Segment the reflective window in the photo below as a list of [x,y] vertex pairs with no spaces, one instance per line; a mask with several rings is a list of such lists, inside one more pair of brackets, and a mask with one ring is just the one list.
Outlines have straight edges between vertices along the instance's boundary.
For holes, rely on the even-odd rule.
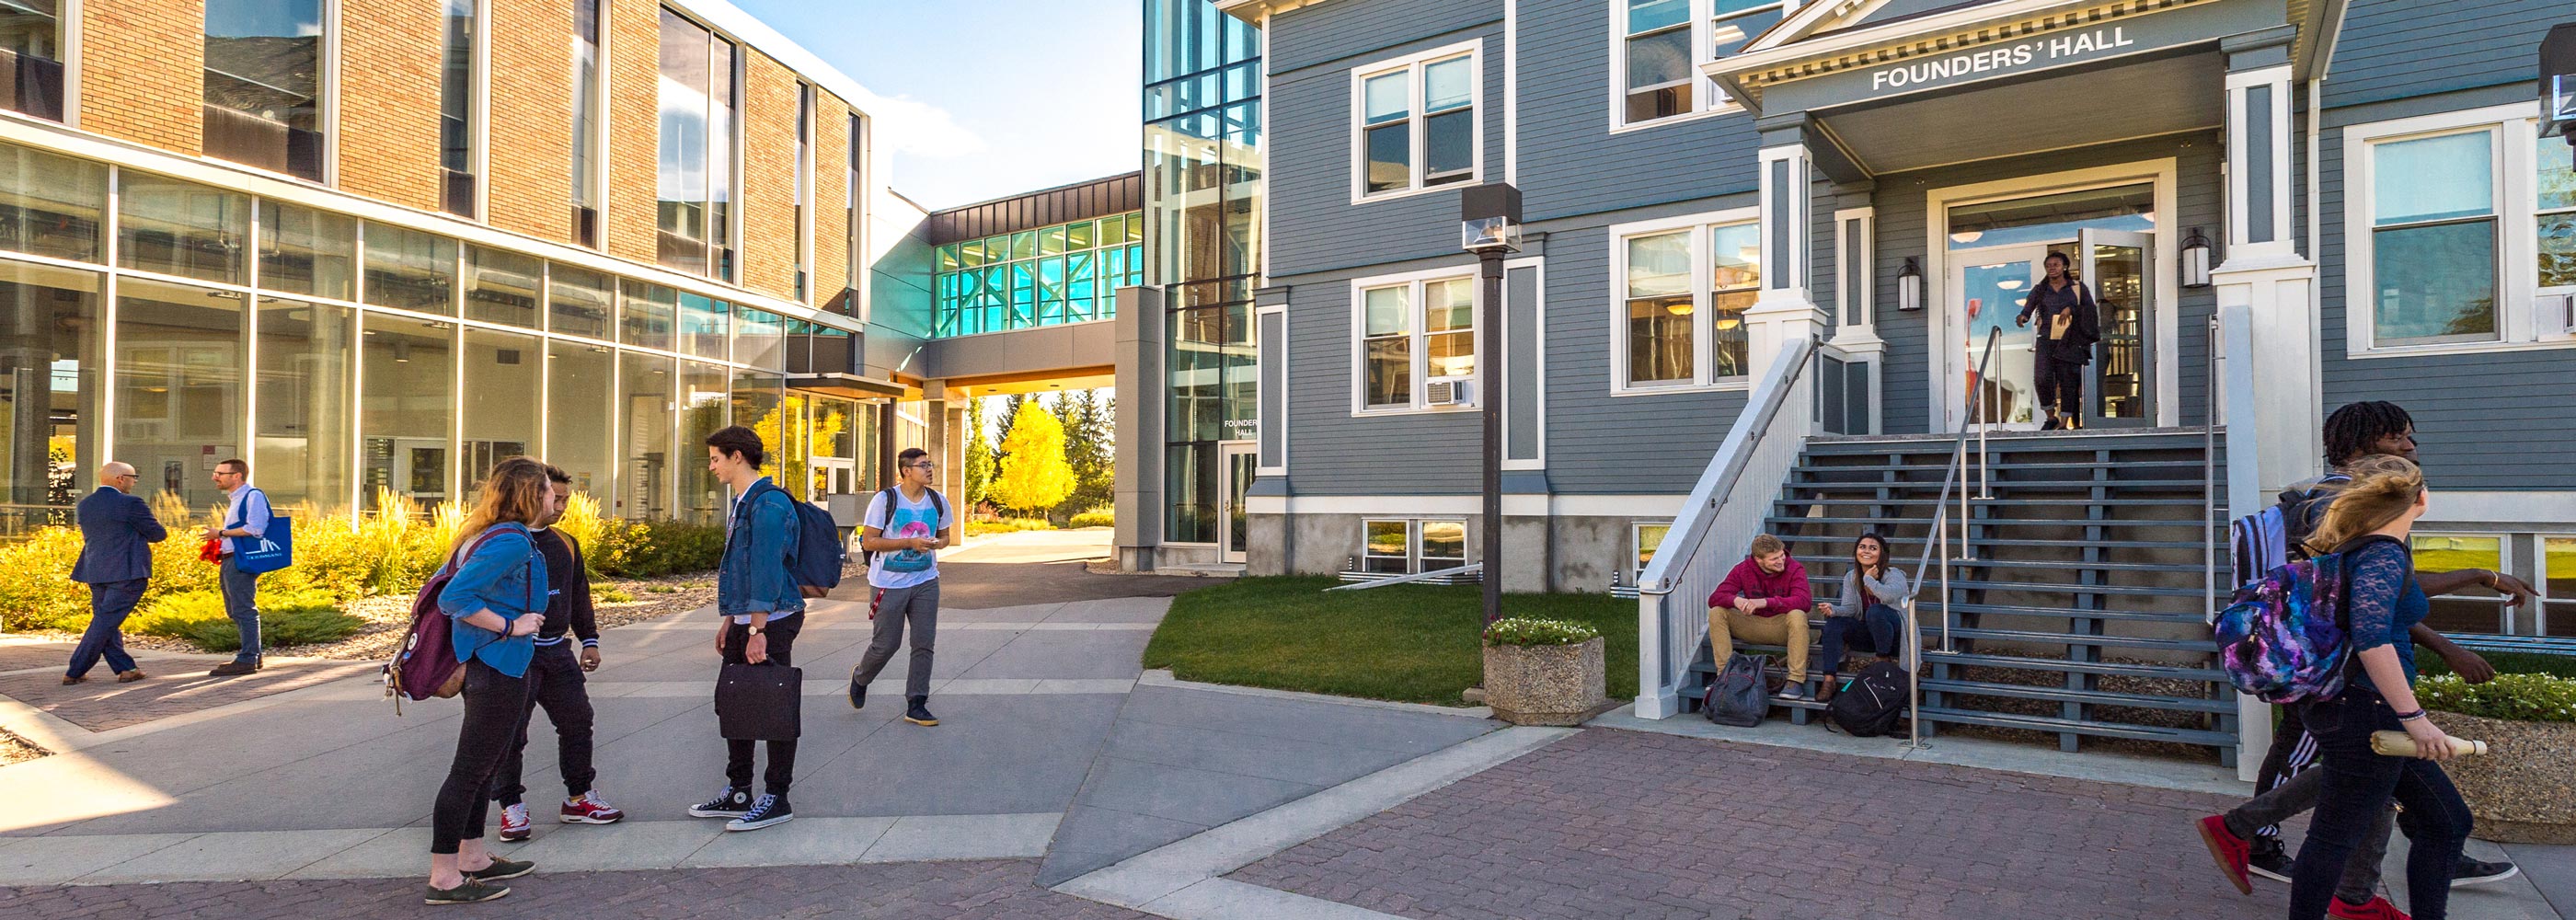
[[613,290],[609,277],[604,274],[560,263],[550,265],[548,306],[550,330],[556,333],[612,341]]
[[702,441],[707,435],[729,424],[728,370],[715,364],[683,360],[678,400],[679,414],[679,443],[684,455],[676,470],[679,480],[678,515],[682,520],[704,524],[722,523],[729,496],[726,487],[708,471]]
[[815,88],[800,81],[797,85],[797,112],[794,127],[795,160],[794,167],[795,184],[791,221],[795,234],[792,255],[794,261],[792,299],[801,303],[810,303],[809,287],[811,240],[807,219],[813,208],[814,155],[812,138],[815,100]]
[[621,341],[628,345],[667,350],[674,347],[674,332],[678,293],[670,287],[629,280],[623,282],[620,317]]
[[259,206],[259,280],[261,289],[343,300],[355,300],[357,221],[345,216],[262,199]]
[[70,506],[96,486],[95,467],[106,459],[100,451],[105,340],[100,277],[94,273],[0,260],[0,468],[8,472],[0,497],[0,535],[19,535],[36,524],[71,524]]
[[2545,620],[2539,632],[2555,636],[2576,635],[2576,537],[2545,537],[2542,541],[2544,566],[2542,590],[2548,601]]
[[468,327],[464,332],[462,409],[458,417],[462,433],[460,479],[466,500],[471,503],[480,483],[502,459],[538,453],[545,405],[541,343],[537,336]]
[[1743,316],[1758,297],[1760,278],[1760,230],[1758,222],[1744,222],[1656,229],[1620,237],[1619,255],[1624,262],[1624,298],[1615,308],[1619,317],[1617,353],[1625,371],[1613,381],[1618,388],[1705,385],[1742,380],[1749,372],[1749,334]]
[[1399,285],[1363,291],[1363,405],[1371,408],[1412,406],[1412,350],[1410,286]]
[[0,6],[0,108],[55,121],[62,120],[64,95],[63,40],[59,17],[61,0],[16,0]]
[[574,490],[601,500],[604,513],[614,513],[615,492],[612,485],[617,428],[612,423],[617,391],[613,379],[617,358],[610,347],[557,339],[548,341],[545,459],[572,475]]
[[726,303],[693,293],[681,292],[678,296],[678,324],[683,352],[696,356],[720,360],[727,358],[727,340],[730,308]]
[[0,144],[0,248],[36,255],[94,263],[104,260],[102,240],[107,192],[107,169],[102,165],[14,145]]
[[2495,340],[2498,336],[2497,225],[2494,197],[2492,129],[2370,144],[2373,171],[2371,213],[2372,280],[2374,301],[2373,343],[2383,345]]
[[369,313],[363,321],[359,414],[360,460],[359,501],[364,510],[387,508],[384,498],[387,493],[428,507],[448,498],[452,443],[450,437],[456,367],[453,323]]
[[[1360,335],[1359,408],[1377,410],[1393,410],[1473,404],[1454,384],[1473,377],[1477,345],[1474,329],[1476,291],[1472,277],[1409,282],[1366,288],[1360,292],[1358,331]],[[1253,383],[1245,381],[1247,396]]]
[[791,492],[799,488],[802,466],[792,471],[782,470],[781,463],[792,453],[804,450],[800,419],[792,427],[786,416],[782,376],[774,372],[736,370],[733,375],[730,397],[730,423],[752,428],[760,437],[767,453],[760,471]]
[[1142,245],[1126,243],[1126,226],[1135,225],[1141,233],[1141,215],[1129,214],[1052,226],[1029,232],[945,244],[935,248],[933,335],[938,338],[1114,318],[1116,288],[1143,284]]
[[352,401],[358,331],[354,311],[345,307],[266,297],[259,300],[257,351],[255,443],[251,457],[256,481],[277,505],[308,502],[324,513],[347,508],[351,499]]
[[1638,524],[1633,525],[1634,564],[1628,583],[1634,586],[1653,560],[1670,529],[1670,523]]
[[469,218],[476,217],[476,178],[472,161],[475,106],[474,62],[479,0],[444,0],[442,15],[440,115],[440,167],[443,210]]
[[538,298],[545,263],[535,257],[477,246],[466,246],[465,251],[465,317],[472,319],[535,328],[539,323]]
[[1781,0],[1624,0],[1624,37],[1613,68],[1625,91],[1623,121],[1631,125],[1706,110],[1729,102],[1721,90],[1700,72],[1704,65],[1740,52],[1747,43],[1783,20],[1787,9]]
[[2543,288],[2576,288],[2576,150],[2558,137],[2539,137],[2536,145],[2535,168],[2536,185],[2535,218],[2538,247],[2538,285]]
[[119,173],[119,264],[127,268],[232,284],[247,284],[249,280],[244,253],[249,221],[250,197],[237,193],[128,170]]
[[601,0],[573,0],[574,24],[572,61],[571,140],[572,146],[571,197],[574,242],[593,247],[602,245],[597,215],[600,202],[596,199],[599,169],[597,108],[599,104],[599,29]]
[[661,10],[659,64],[658,217],[660,263],[680,271],[731,279],[730,204],[732,200],[736,54],[734,45],[671,10]]
[[[2504,537],[2492,535],[2438,535],[2417,533],[2410,537],[2416,571],[2422,574],[2478,569],[2506,571],[2503,559]],[[2483,587],[2472,587],[2435,597],[2425,624],[2439,632],[2508,633],[2499,594]]]
[[1192,443],[1174,443],[1168,447],[1166,467],[1166,498],[1168,513],[1165,541],[1179,543],[1216,543],[1219,538],[1217,513],[1218,477],[1217,444],[1208,440]]
[[1420,521],[1420,542],[1418,571],[1428,572],[1461,567],[1466,563],[1464,522],[1448,521]]
[[703,465],[703,451],[692,457],[675,457],[673,423],[675,375],[673,358],[626,351],[620,355],[618,427],[620,434],[613,445],[620,464],[614,508],[619,516],[632,519],[666,519],[671,517],[675,469]]
[[1363,523],[1364,537],[1361,570],[1368,573],[1395,575],[1410,573],[1411,539],[1409,522],[1402,520],[1370,520]]
[[1357,194],[1367,195],[1472,182],[1475,178],[1479,143],[1475,102],[1478,94],[1476,57],[1471,53],[1424,61],[1412,61],[1358,77],[1361,173],[1357,180]]
[[785,327],[783,319],[775,313],[738,306],[735,310],[735,328],[732,360],[759,368],[776,369],[781,368],[785,349]]
[[206,155],[319,182],[323,179],[324,148],[320,107],[324,69],[321,65],[322,0],[206,0],[204,11],[204,68],[202,149]]
[[363,300],[366,304],[454,316],[457,263],[456,242],[428,233],[369,222],[364,229],[365,259]]
[[1628,238],[1625,242],[1627,259],[1625,312],[1627,336],[1627,380],[1631,385],[1691,381],[1694,377],[1694,300],[1691,282],[1690,230],[1683,230]]
[[247,407],[245,344],[247,294],[126,277],[119,281],[116,326],[116,458],[133,465],[142,476],[134,494],[150,499],[167,491],[197,510],[224,502],[226,496],[210,480],[214,461],[251,454],[241,428]]

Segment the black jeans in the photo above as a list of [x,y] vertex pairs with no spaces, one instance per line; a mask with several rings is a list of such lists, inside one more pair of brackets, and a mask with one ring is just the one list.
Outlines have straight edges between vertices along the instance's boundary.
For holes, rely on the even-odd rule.
[[2422,759],[2385,757],[2372,752],[2368,738],[2374,730],[2402,731],[2403,725],[2376,690],[2355,681],[2334,700],[2303,706],[2302,720],[2319,743],[2326,786],[2292,870],[2291,920],[2320,920],[2349,857],[2393,795],[2402,810],[2397,821],[2412,843],[2407,865],[2411,915],[2420,920],[2445,920],[2453,869],[2474,822],[2465,803],[2439,765]]
[[482,838],[489,802],[487,791],[492,776],[509,749],[521,722],[528,684],[524,679],[509,677],[477,659],[466,662],[462,701],[464,711],[457,748],[448,774],[437,795],[434,806],[432,854],[458,854],[461,840]]
[[526,790],[522,782],[523,760],[533,713],[542,705],[557,733],[559,771],[567,789],[567,801],[591,791],[596,775],[592,759],[594,711],[585,691],[586,677],[579,663],[573,640],[553,645],[537,647],[527,675],[528,691],[514,742],[491,780],[494,800],[505,806],[521,804]]
[[1827,675],[1839,673],[1847,644],[1891,659],[1901,653],[1904,618],[1901,612],[1885,604],[1870,604],[1857,616],[1842,614],[1826,618],[1822,629],[1820,670]]
[[[767,793],[785,798],[792,783],[797,742],[793,739],[765,741],[768,754],[768,764],[763,776]],[[781,666],[793,666],[792,655],[793,644],[803,622],[802,611],[780,619],[769,620],[764,628],[767,660]],[[728,786],[736,788],[749,788],[752,777],[755,740],[727,738],[728,756],[726,771]],[[722,662],[729,664],[747,663],[745,648],[749,635],[748,624],[732,623],[727,630]]]
[[2043,410],[2053,409],[2056,415],[2071,424],[2082,417],[2082,382],[2087,365],[2044,356],[2036,359],[2035,374],[2036,395],[2039,405]]

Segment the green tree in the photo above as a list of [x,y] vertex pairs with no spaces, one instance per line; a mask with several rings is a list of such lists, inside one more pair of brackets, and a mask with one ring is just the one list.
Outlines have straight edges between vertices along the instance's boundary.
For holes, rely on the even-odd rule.
[[1042,512],[1063,502],[1075,489],[1074,475],[1065,457],[1065,434],[1058,420],[1040,404],[1021,399],[1002,447],[1005,455],[1000,461],[999,474],[990,487],[991,498],[1002,506],[1027,512]]
[[1057,509],[1066,516],[1109,505],[1114,500],[1114,433],[1110,428],[1107,404],[1111,397],[1099,390],[1068,391],[1058,398],[1056,413],[1065,430],[1067,460],[1075,475],[1076,491]]
[[992,444],[982,420],[983,408],[986,398],[973,396],[966,401],[966,424],[970,432],[970,440],[966,450],[965,468],[963,473],[965,492],[962,503],[965,508],[972,508],[985,499],[995,472],[995,460]]

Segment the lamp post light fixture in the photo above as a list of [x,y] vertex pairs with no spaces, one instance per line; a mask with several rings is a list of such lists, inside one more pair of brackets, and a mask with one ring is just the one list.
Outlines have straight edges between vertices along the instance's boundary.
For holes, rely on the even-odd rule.
[[2211,285],[2211,242],[2198,227],[2192,227],[2182,242],[2180,250],[2181,286],[2187,288],[2203,288]]
[[1477,319],[1480,342],[1476,357],[1477,382],[1473,395],[1482,416],[1483,486],[1480,575],[1485,622],[1490,624],[1502,618],[1502,453],[1503,386],[1502,285],[1504,259],[1520,250],[1522,213],[1520,191],[1509,183],[1487,183],[1461,191],[1461,246],[1479,257],[1481,273],[1481,301]]
[[1915,257],[1906,257],[1898,277],[1898,310],[1902,312],[1919,312],[1923,306],[1922,292],[1923,280],[1922,274]]

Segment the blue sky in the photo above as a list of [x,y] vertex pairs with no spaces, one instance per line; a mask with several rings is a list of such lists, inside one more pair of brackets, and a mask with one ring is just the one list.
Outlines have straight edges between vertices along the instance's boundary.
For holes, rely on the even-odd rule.
[[1138,169],[1140,160],[1141,3],[1136,0],[836,0],[733,0],[739,6],[891,102],[879,116],[880,142],[895,145],[893,186],[932,210]]

